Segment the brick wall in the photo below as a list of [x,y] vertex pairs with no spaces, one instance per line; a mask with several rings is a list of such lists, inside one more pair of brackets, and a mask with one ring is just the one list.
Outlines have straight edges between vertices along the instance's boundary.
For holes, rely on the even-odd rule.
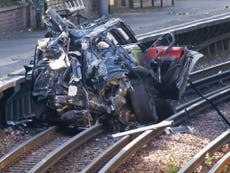
[[[28,5],[12,6],[13,7],[0,8],[0,35],[6,33],[18,31],[26,29],[27,25],[31,25],[29,27],[35,28],[35,12],[33,7]],[[99,15],[99,0],[83,0],[86,8],[80,12],[83,16],[85,16],[89,18],[97,18]],[[120,0],[116,2],[116,0],[115,1],[116,3],[120,2]]]
[[1,34],[7,32],[18,31],[23,30],[26,28],[27,24],[27,14],[26,9],[27,5],[21,5],[19,6],[15,6],[11,7],[3,8],[0,9],[0,32]]
[[[5,35],[3,34],[17,31],[24,30],[29,26],[26,25],[30,25],[29,27],[35,28],[35,13],[34,9],[30,4],[30,7],[27,3],[26,5],[15,6],[3,8],[0,8],[0,35]],[[98,0],[84,0],[84,2],[86,9],[82,10],[80,13],[84,16],[88,17],[89,18],[93,17],[94,18],[98,17]]]

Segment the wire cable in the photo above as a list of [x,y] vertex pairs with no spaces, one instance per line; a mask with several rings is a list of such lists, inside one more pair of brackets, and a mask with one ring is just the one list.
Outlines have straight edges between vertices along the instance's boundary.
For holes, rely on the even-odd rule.
[[188,81],[191,87],[200,97],[208,102],[217,112],[223,120],[228,126],[229,127],[230,127],[230,123],[227,119],[217,107],[211,100],[206,97],[198,90],[190,79]]

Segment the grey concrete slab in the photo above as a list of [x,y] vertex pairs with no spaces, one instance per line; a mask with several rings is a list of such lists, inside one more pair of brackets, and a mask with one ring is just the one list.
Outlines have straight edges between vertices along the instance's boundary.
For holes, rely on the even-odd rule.
[[0,77],[6,76],[8,74],[18,69],[23,67],[23,65],[27,64],[33,59],[34,49],[36,42],[38,38],[43,37],[44,33],[44,31],[35,31],[31,32],[15,33],[11,35],[10,35],[6,38],[0,39]]

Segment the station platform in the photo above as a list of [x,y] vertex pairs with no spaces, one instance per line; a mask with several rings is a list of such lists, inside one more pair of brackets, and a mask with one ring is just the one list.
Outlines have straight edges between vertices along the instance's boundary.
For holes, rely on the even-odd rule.
[[[230,11],[230,4],[229,0],[175,0],[175,5],[171,7],[171,0],[165,0],[163,8],[158,7],[152,8],[146,8],[135,9],[124,11],[116,11],[111,14],[111,17],[118,17],[122,18],[126,22],[127,22],[137,35],[145,33],[149,33],[155,30],[161,29],[193,21],[200,19],[209,17],[220,14],[229,13]],[[23,32],[15,33],[9,34],[11,35],[6,35],[0,38],[0,81],[4,78],[9,74],[14,74],[21,71],[20,70],[23,66],[27,64],[33,59],[34,49],[37,39],[43,37],[45,33],[45,30],[39,31],[32,31],[28,30]]]

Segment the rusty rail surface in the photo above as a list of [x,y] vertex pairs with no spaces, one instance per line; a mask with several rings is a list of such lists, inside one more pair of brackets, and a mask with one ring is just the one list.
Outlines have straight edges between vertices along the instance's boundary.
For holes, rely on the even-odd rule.
[[88,165],[80,172],[85,173],[91,173],[96,172],[112,157],[119,151],[123,148],[130,142],[131,138],[130,134],[122,138],[103,152]]
[[[230,164],[230,151],[224,155],[212,168],[208,173],[221,173],[225,168],[225,166]],[[228,172],[230,168],[230,167],[228,167]]]
[[[207,153],[211,154],[213,153],[222,147],[222,146],[230,141],[230,129],[227,130],[214,140],[211,142],[204,148],[198,153],[187,163],[177,172],[180,173],[189,173],[194,171],[204,159]],[[218,166],[214,166],[216,171]]]
[[[32,138],[1,158],[0,163],[0,171],[6,171],[10,170],[10,172],[23,172],[38,173],[47,171],[47,170],[63,157],[76,148],[82,145],[89,140],[102,133],[103,132],[102,125],[98,123],[98,125],[93,126],[86,130],[72,137],[63,137],[58,136],[59,140],[59,145],[52,147],[47,152],[45,148],[42,152],[46,152],[48,153],[41,153],[46,156],[38,159],[36,155],[33,156],[34,151],[38,148],[43,148],[43,145],[54,145],[50,143],[50,138],[56,133],[63,136],[62,134],[57,132],[57,127],[52,127],[45,131]],[[30,157],[36,158],[31,162],[27,162],[24,164],[20,162],[17,166],[17,162],[23,161],[24,157],[27,153]],[[26,161],[29,157],[25,157]],[[14,167],[13,169],[10,167]],[[22,168],[21,163],[23,166]],[[14,169],[19,168],[20,169]]]
[[[122,149],[118,148],[117,152],[118,153],[111,158],[111,155],[108,154],[107,159],[108,160],[106,164],[101,168],[100,166],[96,167],[93,163],[90,165],[94,165],[94,170],[99,170],[98,172],[102,173],[107,172],[115,172],[120,165],[132,154],[136,152],[141,147],[149,141],[155,137],[161,134],[165,129],[166,128],[157,128],[159,129],[149,130],[144,132],[135,138],[135,134],[134,136],[131,135],[125,136],[129,139],[131,139],[129,143],[124,147]],[[201,100],[195,103],[194,103],[186,108],[186,110],[184,109],[178,112],[172,116],[166,119],[170,121],[173,120],[175,124],[176,125],[180,123],[186,119],[187,118],[186,114],[192,115],[203,110],[208,109],[206,108],[210,106],[208,104],[205,100]],[[209,95],[208,99],[216,103],[218,103],[230,98],[230,87],[226,88],[226,89],[219,93],[215,93],[214,95]],[[99,161],[93,161],[96,162],[100,163],[100,165],[104,165]],[[85,170],[81,172],[87,172]],[[98,171],[94,171],[92,172],[96,172]],[[97,158],[100,159],[100,157]],[[102,161],[105,162],[105,160]]]
[[[120,150],[128,144],[131,149],[135,148],[138,149],[139,145],[142,145],[140,141],[140,143],[136,142],[135,141],[133,145],[128,143],[136,136],[134,135],[129,135],[125,137],[124,137],[123,141],[118,141],[115,145],[110,147],[109,149],[104,152],[96,159],[86,168],[82,171],[85,172],[89,172],[93,170],[99,169],[104,163],[108,162],[109,159],[116,154],[118,150]],[[210,74],[217,73],[217,71],[222,71],[222,74],[225,69],[227,71],[229,70],[227,70],[230,65],[229,61],[228,63],[224,63],[211,68],[205,69],[204,71],[196,72],[191,76],[195,75],[196,77],[195,78],[199,79],[199,75],[200,73],[202,77]],[[0,161],[0,169],[3,169],[11,163],[10,159],[14,158],[18,158],[20,155],[25,153],[29,151],[29,147],[23,148],[25,149],[20,149],[18,153],[22,153],[20,154],[8,154],[8,156],[4,156]],[[171,120],[177,119],[177,123],[181,122],[182,121],[180,117],[184,117],[182,116],[185,115],[189,108],[187,108],[187,111],[182,110],[186,107],[192,107],[191,104],[195,104],[197,102],[201,102],[201,105],[205,104],[203,103],[204,101],[200,98],[199,98],[194,101],[180,108],[181,111],[175,115],[174,114],[174,118],[170,119]],[[48,159],[49,161],[46,162],[46,166],[45,166],[41,163],[42,161],[38,164],[37,163],[36,168],[32,168],[34,172],[39,171],[44,169],[48,169],[51,165],[55,164],[58,160],[52,161],[52,157],[57,156],[54,152],[51,157],[51,155],[50,155]],[[207,96],[218,95],[219,92],[224,93],[229,89],[229,87],[225,87],[210,94],[205,95]],[[148,132],[152,135],[146,135],[147,137],[144,135],[143,139],[149,140],[149,136],[155,136],[151,134],[153,133],[157,133],[154,131],[158,131],[158,129],[150,132]],[[126,153],[121,154],[123,158],[124,159],[129,156],[129,152],[126,157]],[[159,133],[163,131],[164,128],[160,129],[159,128]],[[227,93],[226,95],[223,95],[223,99],[227,97]],[[224,70],[220,70],[223,66]],[[60,149],[62,151],[61,152],[66,149]],[[22,146],[18,146],[22,148],[24,147]],[[218,74],[221,76],[221,73]],[[14,152],[12,153],[16,153],[18,152]],[[60,156],[60,158],[62,157],[64,156]]]
[[[176,106],[176,112],[180,111],[193,104],[197,102],[203,100],[201,99],[203,98],[200,97],[196,98],[187,102],[183,104],[178,106],[177,108]],[[204,95],[204,97],[208,97],[212,95],[217,94],[229,88],[228,86],[221,88],[209,93]]]
[[0,170],[4,169],[5,168],[13,162],[18,158],[24,154],[30,151],[37,146],[48,140],[51,135],[52,137],[53,133],[58,129],[55,127],[50,127],[50,128],[43,132],[42,132],[24,143],[20,145],[16,148],[1,158],[0,159]]
[[[107,173],[106,169],[111,170],[115,170],[122,162],[120,162],[121,161],[126,159],[131,153],[135,152],[138,148],[144,144],[149,140],[155,136],[159,135],[165,129],[163,128],[158,128],[160,129],[153,130],[149,130],[143,133],[132,141],[132,139],[136,136],[134,135],[128,135],[123,138],[119,141],[113,146],[112,146],[104,152],[89,165],[82,171],[85,172],[92,172],[92,170],[96,170],[101,168],[103,164],[108,163],[102,168],[101,172],[105,171]],[[47,158],[44,159],[35,166],[34,167],[31,171],[32,172],[42,172],[46,170],[51,166],[53,165],[61,158],[65,155],[66,155],[64,151],[68,149],[67,153],[71,151],[71,149],[70,148],[61,146],[61,147],[57,149],[58,151],[53,152],[48,155]],[[201,99],[197,99],[199,100],[194,101],[188,105],[184,106],[184,107],[181,111],[177,113],[171,118],[168,119],[171,120],[176,120],[176,124],[182,121],[183,121],[182,117],[184,118],[187,116],[183,116],[188,112],[191,111],[191,113],[193,109],[198,110],[204,109],[207,106],[203,106],[205,105],[205,101]],[[212,93],[207,95],[211,98],[215,98],[224,99],[228,97],[226,93],[229,93],[229,87],[225,87],[224,89],[221,89]],[[3,158],[1,159],[5,161],[0,164],[0,168],[2,169],[9,165],[11,163],[10,159],[19,157],[21,155],[15,154],[9,154],[9,156],[8,157],[4,156],[4,160]],[[201,109],[197,109],[197,105],[196,101],[197,102],[201,105]],[[28,146],[25,150],[23,154],[29,151]],[[186,106],[187,107],[187,111],[183,110]],[[190,105],[195,103],[195,107]],[[114,156],[114,158],[109,161],[109,159]],[[219,96],[218,92],[221,92],[220,96]],[[112,164],[112,166],[108,166],[108,164]],[[60,152],[57,155],[56,152]],[[117,158],[119,161],[117,163]],[[78,146],[81,144],[77,144]],[[220,68],[219,65],[218,68]],[[77,147],[76,145],[75,148]],[[119,152],[116,151],[121,151]]]
[[222,73],[225,71],[228,71],[230,68],[230,61],[228,62],[222,63],[209,67],[205,69],[200,70],[192,72],[190,76],[191,80],[196,81],[210,76],[215,74]]
[[67,141],[50,153],[37,164],[28,172],[31,173],[39,173],[47,171],[48,169],[56,163],[63,157],[70,153],[70,152],[76,148],[80,147],[81,145],[85,143],[89,140],[102,133],[103,131],[101,123],[100,125],[96,125],[84,131],[73,137],[69,140]]

